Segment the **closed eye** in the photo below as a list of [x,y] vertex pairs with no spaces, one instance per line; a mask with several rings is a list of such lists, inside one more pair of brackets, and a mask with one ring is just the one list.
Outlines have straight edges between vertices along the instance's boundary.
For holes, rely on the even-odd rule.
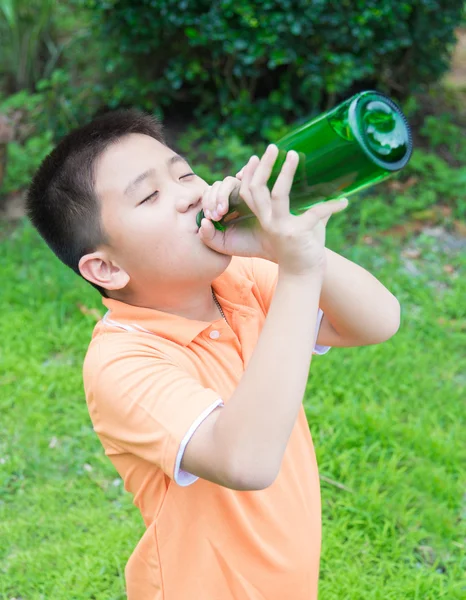
[[145,203],[145,202],[154,198],[158,195],[159,192],[157,190],[150,195],[141,201],[138,205],[139,206]]
[[[157,190],[150,195],[141,201],[138,205],[139,206],[145,203],[146,201],[154,199],[157,197],[159,192]],[[191,172],[180,177],[180,179],[183,179],[188,177],[195,176],[195,174]]]

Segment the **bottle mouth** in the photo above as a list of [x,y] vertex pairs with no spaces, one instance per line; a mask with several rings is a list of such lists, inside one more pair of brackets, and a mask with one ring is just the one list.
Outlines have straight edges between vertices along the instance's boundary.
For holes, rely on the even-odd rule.
[[396,103],[378,92],[367,92],[354,100],[349,107],[348,118],[351,129],[362,149],[372,161],[381,167],[389,171],[396,171],[402,169],[407,163],[411,157],[413,149],[412,134],[406,118]]

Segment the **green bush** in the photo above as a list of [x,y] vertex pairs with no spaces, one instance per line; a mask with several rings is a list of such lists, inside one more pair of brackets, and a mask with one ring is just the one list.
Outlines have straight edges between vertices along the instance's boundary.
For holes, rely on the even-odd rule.
[[52,132],[48,131],[31,137],[23,144],[16,142],[12,142],[8,144],[7,165],[6,175],[2,191],[5,194],[26,189],[28,186],[32,177],[42,161],[45,157],[53,148]]
[[[0,0],[0,111],[12,116],[11,112],[20,111],[22,123],[27,123],[29,129],[41,132],[52,130],[55,139],[59,139],[72,128],[91,118],[105,103],[104,66],[99,60],[102,45],[95,37],[90,24],[90,11],[81,0],[69,0],[62,2],[31,0]],[[7,102],[2,102],[2,98],[11,95]],[[21,139],[27,137],[20,134]]]
[[191,126],[178,138],[176,146],[189,160],[198,175],[211,184],[215,181],[222,179],[228,175],[234,175],[247,163],[249,159],[256,151],[255,147],[242,143],[237,135],[227,133],[220,130],[216,139],[208,140],[205,131]]
[[52,68],[61,50],[53,38],[52,31],[52,16],[55,4],[53,0],[0,0],[0,75],[4,88],[10,91],[17,91],[24,88],[32,89],[34,82],[46,73],[51,66]]
[[262,2],[223,0],[214,3],[205,0],[108,0],[100,2],[84,0],[93,10],[95,26],[108,46],[107,73],[115,78],[108,94],[108,107],[132,104],[148,109],[159,108],[172,116],[196,116],[211,132],[222,120],[248,141],[257,136],[264,138],[271,126],[310,116],[312,112],[328,108],[342,97],[362,88],[375,87],[401,99],[421,84],[438,79],[447,69],[455,29],[463,13],[464,0],[421,0],[394,2],[390,0],[343,0],[338,4],[324,0],[266,0]]
[[[68,75],[64,71],[57,69],[52,74],[50,78],[41,80],[37,83],[37,92],[33,93],[23,90],[4,99],[0,98],[0,114],[6,115],[14,125],[14,141],[8,143],[7,150],[6,176],[0,193],[5,194],[27,188],[31,178],[43,159],[52,149],[56,140],[67,131],[78,124],[77,113],[70,104],[69,99],[71,92]],[[81,112],[88,106],[84,103]]]
[[82,36],[80,17],[83,11],[76,12],[78,0],[69,0],[65,2],[57,2],[53,0],[0,0],[0,87],[3,93],[14,93],[23,89],[33,91],[37,82],[41,79],[50,77],[54,69],[60,65],[64,54]]

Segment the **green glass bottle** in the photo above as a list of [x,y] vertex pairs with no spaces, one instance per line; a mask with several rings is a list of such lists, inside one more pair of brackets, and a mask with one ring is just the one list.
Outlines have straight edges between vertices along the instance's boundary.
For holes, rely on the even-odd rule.
[[[307,210],[314,204],[324,201],[349,196],[367,187],[379,183],[404,167],[410,159],[413,147],[411,131],[406,118],[397,104],[383,94],[373,91],[364,91],[354,96],[332,109],[291,132],[276,143],[279,153],[267,186],[272,189],[289,150],[295,150],[300,158],[290,194],[290,213],[297,215]],[[245,221],[245,225],[252,222],[255,216],[243,200],[231,194],[229,212],[219,221],[213,221],[215,227],[223,231],[228,225]],[[197,216],[197,223],[199,227],[204,214],[201,210]]]

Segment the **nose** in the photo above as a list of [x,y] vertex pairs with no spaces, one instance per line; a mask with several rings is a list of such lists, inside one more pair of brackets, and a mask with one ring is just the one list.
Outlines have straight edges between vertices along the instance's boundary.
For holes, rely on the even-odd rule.
[[194,207],[201,204],[202,199],[202,195],[199,190],[190,189],[190,190],[183,187],[183,189],[177,190],[176,199],[175,203],[177,211],[183,213],[188,211]]

